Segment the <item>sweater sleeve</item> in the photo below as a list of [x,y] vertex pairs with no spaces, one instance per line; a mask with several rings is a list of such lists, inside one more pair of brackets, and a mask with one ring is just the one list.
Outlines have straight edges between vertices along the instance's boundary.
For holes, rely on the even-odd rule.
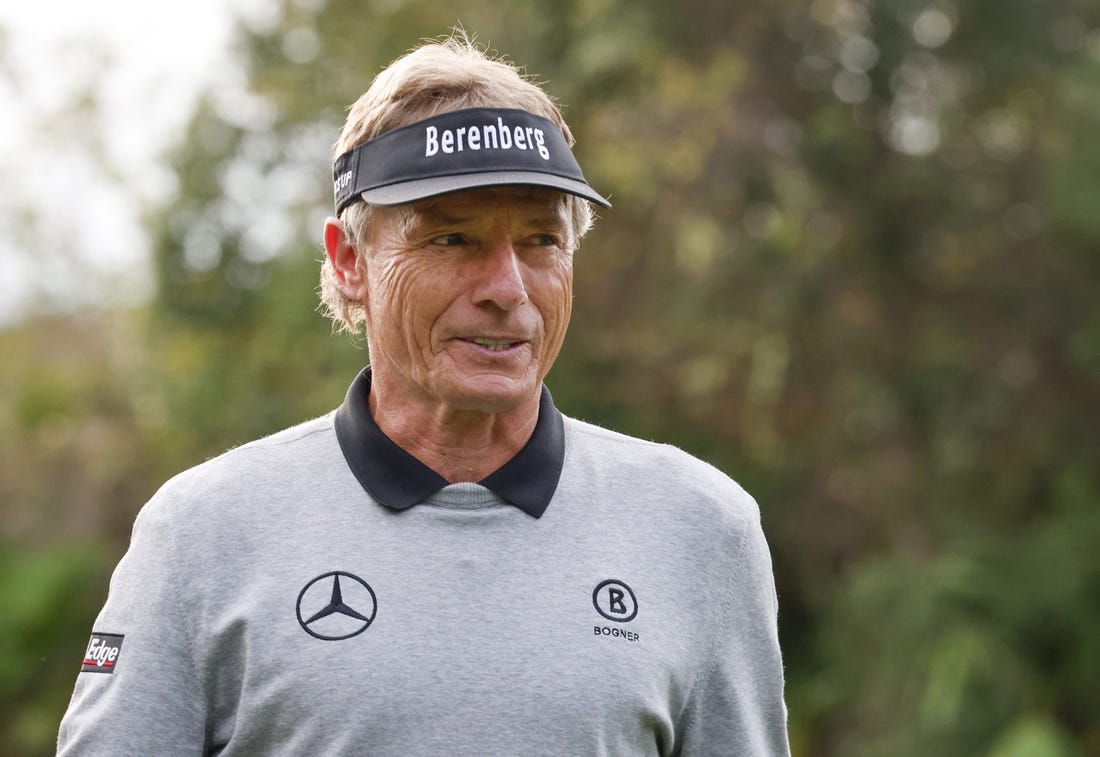
[[[107,600],[96,621],[71,701],[59,727],[58,756],[81,755],[199,755],[204,751],[206,706],[196,671],[192,635],[193,617],[183,596],[188,578],[170,508],[155,497],[136,518],[130,547],[113,574]],[[95,657],[111,659],[112,665],[95,665]],[[117,652],[97,653],[96,649],[117,646]]]
[[730,578],[730,595],[718,625],[712,653],[697,677],[682,722],[681,757],[699,757],[703,755],[742,755],[754,757],[769,757],[789,755],[783,673],[777,626],[777,600],[769,551],[757,518],[743,538]]

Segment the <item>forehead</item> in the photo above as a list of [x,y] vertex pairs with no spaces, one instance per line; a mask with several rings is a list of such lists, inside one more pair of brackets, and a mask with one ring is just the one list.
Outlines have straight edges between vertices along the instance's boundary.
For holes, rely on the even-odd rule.
[[473,220],[494,216],[502,207],[539,221],[566,221],[566,195],[558,191],[537,187],[507,186],[470,190],[452,193],[413,203],[407,206],[411,220],[433,220],[466,219]]

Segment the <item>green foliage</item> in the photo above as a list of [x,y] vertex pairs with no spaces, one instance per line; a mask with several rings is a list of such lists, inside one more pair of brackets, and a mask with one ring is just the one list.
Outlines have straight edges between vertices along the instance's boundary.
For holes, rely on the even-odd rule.
[[[231,446],[332,408],[367,355],[314,314],[320,225],[328,210],[328,155],[345,111],[377,70],[422,38],[446,33],[455,22],[526,66],[563,103],[588,179],[614,201],[578,254],[573,329],[549,383],[566,412],[630,433],[677,443],[727,470],[759,499],[776,566],[794,749],[804,755],[1079,755],[1100,753],[1100,573],[1091,552],[1100,540],[1100,312],[1096,250],[1100,248],[1099,143],[1100,17],[1090,3],[817,0],[813,3],[614,0],[437,3],[426,0],[287,0],[271,18],[241,30],[249,90],[210,92],[175,155],[180,195],[151,219],[159,291],[148,311],[89,322],[30,324],[4,335],[3,395],[0,476],[8,533],[40,545],[57,543],[46,523],[103,541],[114,558],[136,507],[171,473]],[[55,575],[23,552],[11,553],[47,611],[79,580],[92,597],[104,586],[99,567]],[[41,723],[60,714],[65,697],[7,706],[28,753],[48,752]],[[39,344],[65,345],[32,361]],[[79,647],[86,622],[64,642]]]
[[57,735],[58,706],[67,702],[90,629],[90,624],[105,594],[102,583],[107,565],[99,548],[58,545],[42,551],[33,551],[0,541],[0,595],[4,602],[4,611],[0,616],[0,632],[5,641],[5,653],[0,660],[0,691],[4,692],[7,706],[0,718],[0,731],[6,734],[6,744],[0,744],[0,754],[43,754],[51,752]]

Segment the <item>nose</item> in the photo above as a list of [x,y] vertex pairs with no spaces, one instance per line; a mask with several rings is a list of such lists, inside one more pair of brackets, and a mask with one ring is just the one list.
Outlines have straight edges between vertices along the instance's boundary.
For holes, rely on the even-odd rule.
[[500,240],[485,249],[480,261],[480,269],[473,295],[476,304],[491,304],[505,311],[512,311],[525,304],[528,300],[520,261],[510,240]]

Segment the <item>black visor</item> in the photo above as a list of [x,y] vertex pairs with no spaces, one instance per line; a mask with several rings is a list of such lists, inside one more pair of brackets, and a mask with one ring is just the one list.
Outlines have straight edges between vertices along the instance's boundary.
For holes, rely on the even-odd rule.
[[337,157],[333,169],[336,214],[360,198],[371,204],[388,205],[402,204],[461,190],[506,185],[529,185],[545,187],[581,197],[608,208],[611,203],[589,187],[562,133],[552,121],[521,110],[478,108],[446,113],[378,136]]

